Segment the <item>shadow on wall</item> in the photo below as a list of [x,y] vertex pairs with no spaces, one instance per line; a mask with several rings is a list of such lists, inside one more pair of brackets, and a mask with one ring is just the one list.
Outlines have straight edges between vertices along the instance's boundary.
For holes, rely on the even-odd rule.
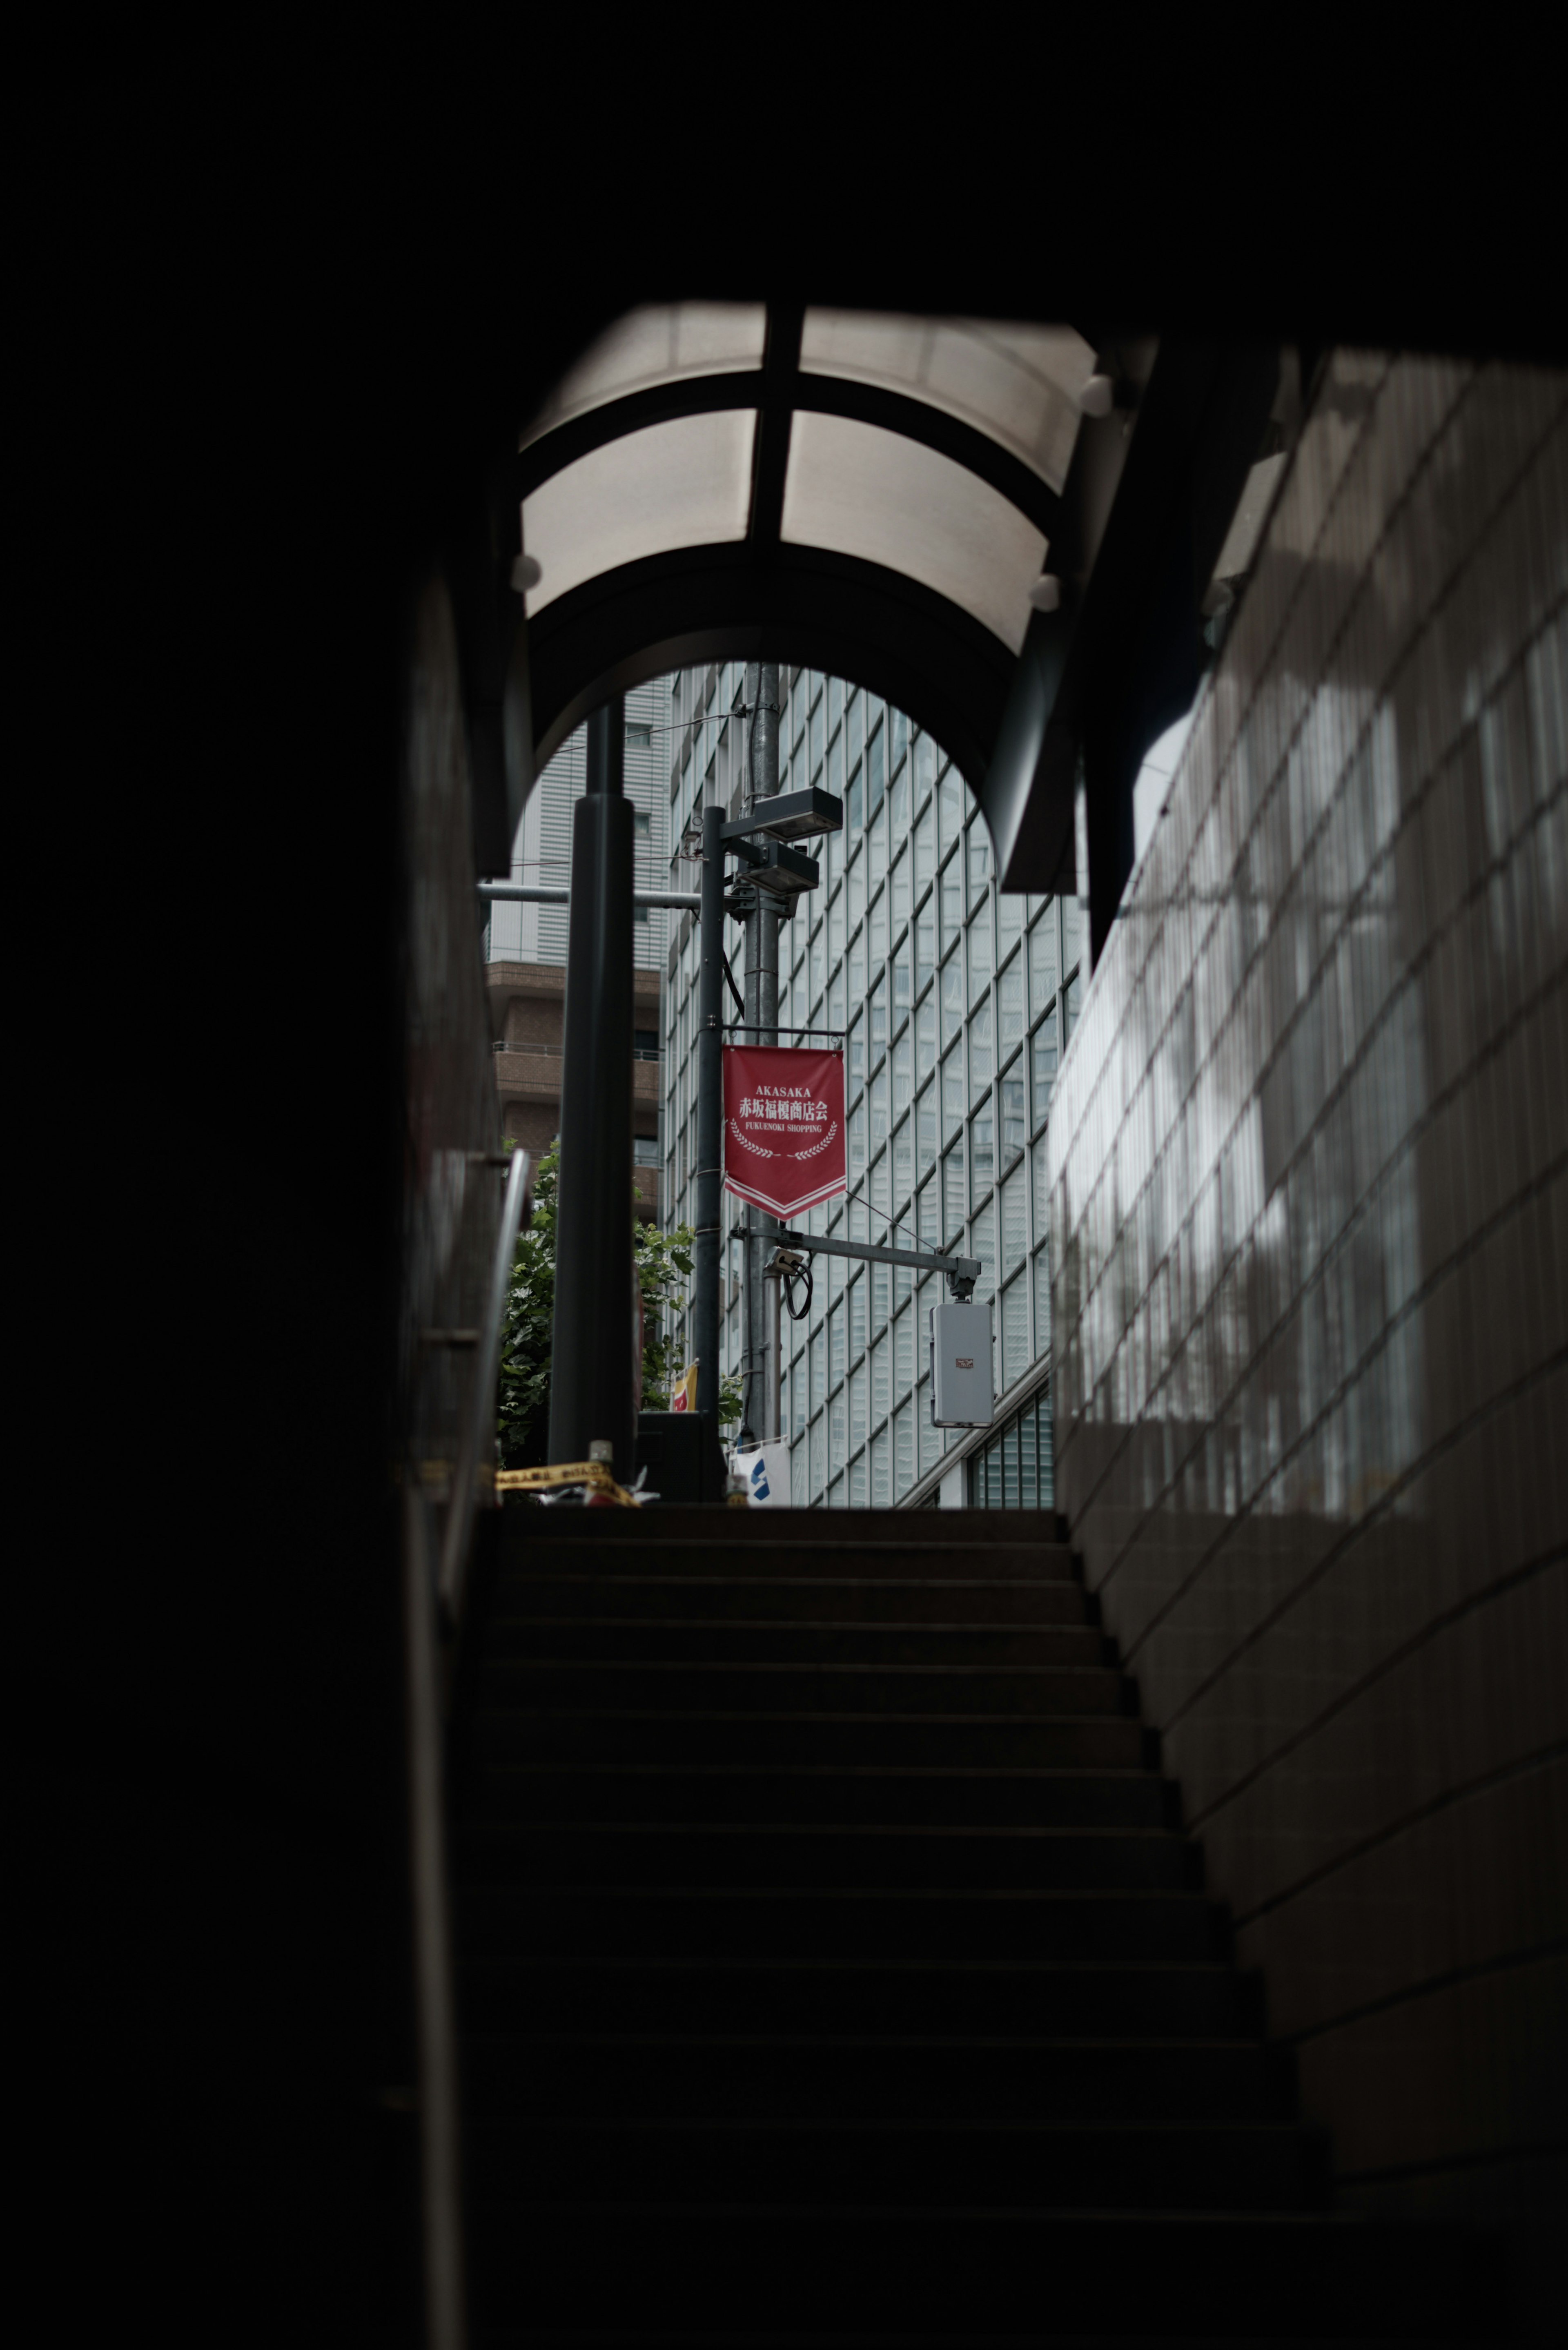
[[1241,1958],[1265,1970],[1272,2033],[1296,2047],[1305,2111],[1331,2129],[1341,2199],[1382,2212],[1495,2220],[1508,2229],[1519,2292],[1537,2327],[1568,2323],[1566,2272],[1550,2256],[1568,2177],[1568,379],[1542,371],[1339,354],[1327,369],[1246,596],[1193,719],[1168,801],[1100,964],[1058,1087],[1049,1137],[1059,1498],[1236,1920]]

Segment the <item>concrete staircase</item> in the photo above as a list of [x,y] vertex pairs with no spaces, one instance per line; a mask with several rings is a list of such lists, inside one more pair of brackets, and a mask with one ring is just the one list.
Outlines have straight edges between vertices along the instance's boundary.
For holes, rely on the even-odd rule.
[[1241,1975],[1136,1697],[1048,1516],[1020,1513],[549,1512],[507,1509],[498,1572],[480,1610],[455,1752],[455,1878],[472,2333],[477,2343],[1501,2339],[1499,2271],[1489,2245],[1334,2214],[1324,2144],[1298,2117],[1289,2054],[1265,2043],[1260,1984]]

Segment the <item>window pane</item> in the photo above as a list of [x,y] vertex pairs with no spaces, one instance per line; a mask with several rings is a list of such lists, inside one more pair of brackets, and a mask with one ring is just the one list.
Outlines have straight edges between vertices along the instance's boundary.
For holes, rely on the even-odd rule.
[[867,1506],[867,1463],[864,1455],[851,1462],[847,1476],[847,1506],[852,1509],[861,1509]]
[[877,1340],[871,1355],[871,1418],[874,1424],[887,1416],[891,1405],[891,1352],[889,1337],[886,1333]]
[[944,1143],[961,1131],[967,1103],[963,1050],[961,1043],[949,1054],[942,1066],[942,1139]]
[[916,827],[914,843],[914,875],[917,890],[933,879],[936,868],[936,812],[934,804],[928,804]]
[[909,1490],[915,1480],[915,1437],[912,1405],[907,1401],[898,1411],[895,1423],[895,1488],[897,1496],[901,1499]]
[[988,896],[991,872],[991,849],[989,834],[983,818],[978,817],[969,827],[967,858],[970,903],[972,907],[981,896]]
[[872,983],[869,998],[870,1016],[869,1047],[871,1064],[875,1065],[885,1048],[888,1039],[887,995],[885,973],[877,971]]
[[819,1329],[812,1338],[810,1346],[810,1409],[814,1413],[820,1408],[826,1398],[826,1341],[824,1332]]
[[847,1299],[848,1330],[848,1351],[852,1361],[864,1353],[867,1341],[866,1312],[867,1301],[867,1281],[863,1272],[856,1274],[850,1284]]
[[963,920],[961,856],[954,856],[944,868],[938,886],[940,903],[940,951],[944,953],[961,938]]
[[1028,1195],[1026,1186],[1027,1170],[1021,1166],[1004,1182],[1002,1196],[1002,1266],[1004,1278],[1023,1263],[1028,1252]]
[[911,946],[909,934],[906,930],[894,943],[892,962],[893,1000],[893,1019],[895,1026],[909,1009],[911,1002]]
[[1034,1409],[1032,1405],[1025,1408],[1020,1422],[1021,1470],[1021,1507],[1033,1510],[1038,1504],[1038,1488]]
[[961,838],[967,795],[961,775],[956,768],[950,765],[943,771],[939,786],[937,799],[939,816],[939,859]]
[[1064,972],[1071,972],[1081,961],[1085,931],[1085,901],[1076,895],[1061,899],[1064,937]]
[[1009,1167],[1022,1154],[1026,1139],[1026,1128],[1024,1112],[1024,1083],[1022,1076],[1012,1076],[1002,1080],[1001,1089],[1002,1125],[1002,1164]]
[[869,1144],[873,1153],[887,1140],[889,1131],[889,1071],[885,1060],[869,1085],[867,1097],[870,1113]]
[[853,767],[861,756],[866,704],[866,697],[858,692],[852,692],[847,702],[846,727],[846,764]]
[[[829,1317],[829,1362],[828,1379],[830,1387],[835,1387],[842,1380],[846,1367],[845,1341],[846,1336],[846,1320],[844,1308],[841,1302],[832,1309]],[[829,1263],[844,1263],[844,1260],[830,1260]]]
[[1003,962],[1022,931],[1026,900],[1022,896],[999,893],[996,900],[997,957],[999,966]]
[[918,1235],[920,1242],[939,1249],[943,1242],[940,1176],[927,1183],[919,1193],[917,1202]]
[[941,1033],[944,1048],[958,1034],[962,1024],[964,1010],[963,971],[961,957],[955,952],[944,965],[941,975]]
[[948,1154],[943,1163],[945,1236],[961,1232],[967,1214],[967,1183],[963,1145],[961,1139]]
[[[866,767],[867,776],[867,817],[868,825],[882,806],[885,781],[885,732],[877,723],[867,745]],[[886,845],[885,827],[882,831],[884,867],[885,870]]]
[[1028,950],[1031,1008],[1036,1017],[1052,1001],[1057,986],[1057,933],[1056,907],[1054,899],[1048,899],[1045,911],[1029,932]]
[[1019,1451],[1017,1428],[1014,1422],[1003,1431],[1000,1447],[1002,1474],[1002,1502],[1004,1507],[1015,1508],[1019,1507]]
[[928,1086],[919,1097],[916,1107],[916,1180],[922,1180],[935,1163],[938,1149],[938,1118],[935,1086]]
[[916,1082],[929,1075],[935,1065],[937,1032],[937,1007],[934,1001],[929,1000],[920,1006],[916,1022]]
[[848,1180],[853,1184],[864,1172],[867,1155],[867,1107],[863,1099],[847,1114],[846,1124],[848,1141]]
[[808,1446],[804,1429],[791,1447],[790,1465],[792,1505],[804,1509],[808,1503]]
[[1058,1061],[1056,1009],[1053,1008],[1034,1032],[1032,1044],[1033,1124],[1037,1128],[1047,1117]]
[[971,1092],[971,1098],[990,1085],[992,1075],[992,1033],[991,1003],[988,997],[975,1011],[970,1021],[969,1047]]
[[1036,1406],[1036,1437],[1039,1486],[1039,1507],[1049,1508],[1054,1507],[1054,1437],[1049,1388]]
[[1024,1031],[1024,976],[1021,959],[1015,958],[1012,963],[1002,974],[998,984],[999,1057],[1004,1062],[1013,1046],[1022,1041]]
[[888,1433],[885,1429],[871,1443],[871,1507],[883,1508],[890,1505],[890,1445]]
[[870,1269],[871,1287],[871,1321],[870,1335],[874,1340],[886,1329],[890,1309],[890,1268],[885,1264],[873,1264]]
[[907,1306],[895,1320],[893,1326],[894,1367],[894,1392],[897,1397],[906,1396],[913,1386],[915,1375],[914,1345],[914,1318],[912,1309]]
[[872,1161],[867,1188],[871,1206],[877,1211],[880,1225],[891,1212],[890,1187],[889,1182],[890,1164],[888,1152],[885,1150]]
[[899,1122],[895,1132],[892,1151],[892,1198],[897,1210],[908,1200],[913,1187],[913,1148],[910,1118],[907,1117]]
[[809,1433],[811,1461],[811,1491],[813,1502],[819,1503],[825,1493],[826,1480],[826,1431],[824,1419],[820,1415],[812,1422]]
[[994,1205],[987,1204],[972,1216],[969,1253],[981,1261],[982,1270],[976,1286],[975,1295],[979,1299],[993,1295],[996,1284],[995,1234]]
[[1075,1025],[1082,1002],[1082,975],[1075,975],[1069,980],[1064,992],[1064,1048]]
[[1030,1365],[1028,1284],[1026,1276],[1021,1276],[1004,1292],[1002,1302],[1002,1386],[1004,1390],[1023,1374]]
[[1035,1255],[1033,1264],[1035,1323],[1034,1357],[1037,1361],[1048,1354],[1051,1343],[1051,1320],[1048,1249],[1042,1248]]
[[929,901],[918,917],[914,935],[914,993],[917,997],[923,993],[931,978],[935,959],[934,899]]
[[893,1116],[897,1117],[909,1107],[913,1089],[913,1058],[912,1039],[907,1028],[894,1046],[888,1064],[891,1074],[891,1107]]
[[833,1399],[828,1411],[830,1455],[830,1473],[836,1474],[843,1467],[846,1455],[846,1399],[842,1391]]
[[970,925],[969,946],[970,998],[971,1004],[979,1000],[991,975],[992,956],[991,917],[988,904]]
[[911,910],[911,854],[907,847],[899,849],[893,860],[891,884],[891,919],[895,925],[908,919]]
[[971,1196],[977,1204],[992,1186],[994,1176],[993,1119],[989,1102],[971,1118],[970,1128],[971,1152]]
[[[942,1443],[941,1431],[932,1426],[930,1415],[930,1388],[928,1378],[916,1391],[914,1405],[918,1448],[918,1473],[924,1476],[941,1458]],[[926,1345],[923,1330],[920,1335],[922,1348]]]
[[868,1372],[863,1362],[851,1375],[849,1384],[849,1445],[852,1451],[864,1443],[867,1430]]

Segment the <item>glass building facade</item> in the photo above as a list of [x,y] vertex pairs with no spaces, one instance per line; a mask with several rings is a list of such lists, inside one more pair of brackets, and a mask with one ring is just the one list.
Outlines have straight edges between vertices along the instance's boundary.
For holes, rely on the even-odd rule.
[[[779,788],[821,785],[845,801],[845,830],[819,844],[823,880],[779,930],[780,1025],[842,1034],[846,1063],[849,1196],[810,1211],[810,1231],[968,1253],[984,1266],[975,1295],[992,1303],[995,1388],[1000,1398],[1047,1354],[1051,1334],[1044,1138],[1056,1068],[1084,993],[1085,924],[1078,899],[1002,895],[996,887],[986,826],[956,767],[901,712],[837,679],[784,669]],[[796,1505],[886,1506],[904,1499],[968,1434],[930,1425],[926,1310],[944,1293],[938,1276],[818,1257],[810,1315],[784,1326],[784,1417]],[[669,839],[678,844],[711,798],[736,807],[743,748],[742,668],[732,664],[671,679]],[[698,940],[693,920],[675,919],[664,990],[663,1222],[695,1222]],[[726,1194],[722,1368],[740,1367],[742,1255],[738,1203]],[[1033,1447],[1032,1503],[1048,1506],[1051,1450]],[[726,923],[726,952],[738,973],[743,954],[741,927]],[[670,880],[693,888],[698,868],[676,857]]]

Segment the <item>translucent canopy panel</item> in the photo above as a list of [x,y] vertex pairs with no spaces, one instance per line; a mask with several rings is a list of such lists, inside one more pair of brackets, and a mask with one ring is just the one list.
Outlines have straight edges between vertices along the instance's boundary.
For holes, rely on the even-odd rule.
[[686,304],[641,307],[624,316],[601,336],[561,381],[519,438],[524,448],[569,419],[619,398],[684,378],[760,369],[763,359],[766,317],[763,304]]
[[919,581],[971,614],[1017,654],[1030,618],[1028,589],[1042,569],[1047,542],[1039,530],[1001,493],[947,456],[878,426],[814,411],[795,411],[784,495],[782,537],[788,543],[816,546],[876,563]]
[[523,502],[523,545],[543,575],[525,600],[530,618],[569,589],[618,567],[672,549],[741,540],[747,530],[756,414],[752,410],[725,410],[671,420],[610,441],[547,479]]
[[802,373],[831,376],[878,386],[938,408],[996,440],[1059,493],[1065,479],[1080,421],[1079,398],[1096,366],[1092,347],[1069,328],[956,319],[945,320],[814,308],[805,313],[800,363]]

